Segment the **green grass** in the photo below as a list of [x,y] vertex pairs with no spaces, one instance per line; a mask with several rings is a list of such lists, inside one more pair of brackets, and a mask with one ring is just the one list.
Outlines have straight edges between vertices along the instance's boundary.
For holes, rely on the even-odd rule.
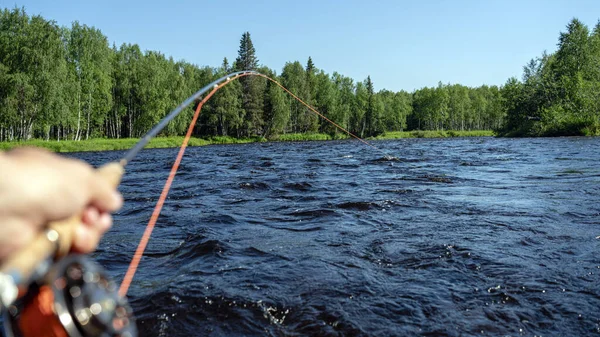
[[259,142],[266,142],[267,140],[266,138],[262,137],[239,138],[237,138],[226,136],[212,136],[207,139],[207,144],[203,144],[201,145],[222,144],[241,144]]
[[276,136],[271,140],[278,141],[320,141],[331,140],[332,138],[330,135],[318,133],[309,133],[305,134],[297,133],[293,133],[291,134],[284,134]]
[[490,130],[455,131],[453,130],[445,131],[431,131],[408,131],[386,132],[384,135],[376,137],[376,139],[387,139],[410,138],[435,138],[458,137],[489,137],[494,136],[494,132]]
[[[95,151],[126,150],[130,149],[140,139],[129,138],[125,139],[93,139],[82,141],[56,141],[32,140],[20,142],[0,142],[0,150],[7,150],[21,146],[32,146],[46,148],[55,152],[72,152]],[[406,132],[389,132],[384,135],[374,138],[377,139],[418,138],[463,137],[472,137],[493,136],[493,131],[410,131]],[[216,144],[239,144],[257,142],[264,142],[268,140],[262,137],[242,138],[216,136],[205,139],[192,137],[189,142],[188,146],[202,146]],[[310,133],[308,134],[288,134],[280,135],[271,139],[274,141],[323,141],[332,139],[331,135],[318,133]],[[147,148],[169,148],[178,147],[182,144],[184,137],[179,136],[177,137],[157,137],[151,140]]]
[[[129,138],[125,139],[91,139],[83,141],[56,141],[32,140],[20,142],[0,142],[0,150],[6,150],[22,146],[32,146],[45,148],[55,152],[72,152],[95,151],[127,150],[134,146],[139,139]],[[179,147],[182,143],[184,137],[159,137],[151,140],[147,148],[166,148]],[[191,138],[188,146],[200,146],[212,144],[210,141],[197,138]]]

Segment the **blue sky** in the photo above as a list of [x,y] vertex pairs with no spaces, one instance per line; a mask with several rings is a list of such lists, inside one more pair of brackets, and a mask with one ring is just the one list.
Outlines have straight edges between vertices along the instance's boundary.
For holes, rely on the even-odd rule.
[[29,15],[38,14],[68,27],[73,20],[99,28],[112,43],[138,43],[143,50],[158,50],[170,56],[200,65],[219,66],[224,56],[234,61],[242,32],[249,31],[256,48],[259,62],[280,73],[285,62],[298,60],[305,64],[308,56],[312,56],[315,65],[329,73],[337,72],[361,81],[370,75],[377,89],[402,90],[410,91],[426,86],[435,86],[439,82],[478,86],[482,84],[501,85],[511,76],[521,77],[523,65],[546,50],[551,53],[556,50],[559,32],[564,30],[570,19],[577,17],[592,29],[600,17],[600,1],[516,0],[443,1],[439,0],[405,1],[381,0],[359,1],[351,0],[265,1],[137,0],[70,1],[64,0],[0,0],[0,7],[24,6]]

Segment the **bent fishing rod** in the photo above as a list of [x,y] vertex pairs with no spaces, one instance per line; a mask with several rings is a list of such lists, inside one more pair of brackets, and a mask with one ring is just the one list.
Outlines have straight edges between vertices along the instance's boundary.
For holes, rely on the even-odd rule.
[[245,76],[259,76],[273,82],[316,114],[350,136],[383,153],[388,157],[387,153],[348,131],[317,111],[275,80],[255,71],[240,71],[223,76],[203,87],[175,108],[135,144],[119,161],[106,164],[98,169],[101,177],[107,181],[116,189],[120,183],[125,168],[144,147],[187,107],[199,100],[193,117],[161,194],[119,289],[103,268],[86,256],[70,252],[76,227],[81,223],[81,215],[62,221],[49,223],[44,232],[37,237],[26,247],[15,253],[0,266],[0,310],[4,317],[4,331],[6,336],[67,337],[108,336],[134,337],[138,335],[132,310],[125,297],[166,198],[192,133],[202,107],[215,92],[232,81]]

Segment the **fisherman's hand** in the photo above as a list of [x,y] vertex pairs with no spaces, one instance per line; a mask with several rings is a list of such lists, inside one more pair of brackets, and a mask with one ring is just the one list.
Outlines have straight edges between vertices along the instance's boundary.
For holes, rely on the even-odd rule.
[[30,148],[20,148],[4,153],[0,152],[0,262],[32,241],[48,222],[67,219],[75,215],[82,215],[82,223],[77,229],[73,240],[73,250],[84,253],[94,251],[101,237],[112,225],[111,213],[122,206],[122,198],[118,192],[89,165],[79,160],[65,158],[40,149]]

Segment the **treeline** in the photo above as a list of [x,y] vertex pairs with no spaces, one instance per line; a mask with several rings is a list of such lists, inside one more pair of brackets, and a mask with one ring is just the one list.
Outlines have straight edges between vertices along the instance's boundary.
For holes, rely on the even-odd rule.
[[408,129],[441,130],[492,130],[501,127],[505,113],[500,90],[497,86],[483,86],[476,88],[471,88],[457,84],[453,85],[442,85],[440,82],[436,88],[425,88],[415,91],[412,97],[413,114],[408,115]]
[[498,131],[501,135],[516,136],[550,136],[573,135],[600,135],[600,21],[591,32],[580,20],[574,19],[568,24],[566,32],[560,33],[557,52],[551,54],[543,53],[540,57],[533,59],[525,66],[522,81],[510,78],[501,90],[507,115],[504,125]]
[[[226,58],[218,68],[201,67],[182,61],[176,61],[159,52],[141,51],[137,44],[124,44],[119,47],[109,45],[108,40],[98,29],[74,22],[70,28],[62,27],[39,16],[28,16],[24,9],[4,9],[0,16],[0,140],[21,140],[33,138],[64,140],[78,140],[92,138],[140,137],[177,105],[201,87],[221,76],[236,70],[256,70],[274,78],[330,119],[361,137],[375,136],[387,131],[452,129],[457,130],[489,129],[501,126],[504,112],[497,87],[470,88],[459,85],[440,85],[436,88],[423,88],[412,93],[383,90],[375,92],[370,76],[361,83],[335,72],[331,75],[317,68],[310,57],[304,66],[298,61],[287,63],[280,74],[259,64],[249,33],[243,34],[237,58],[231,65]],[[245,77],[224,87],[205,106],[195,132],[196,136],[275,137],[281,134],[322,132],[336,136],[339,132],[264,78]],[[193,112],[191,107],[166,128],[164,135],[183,135]]]

